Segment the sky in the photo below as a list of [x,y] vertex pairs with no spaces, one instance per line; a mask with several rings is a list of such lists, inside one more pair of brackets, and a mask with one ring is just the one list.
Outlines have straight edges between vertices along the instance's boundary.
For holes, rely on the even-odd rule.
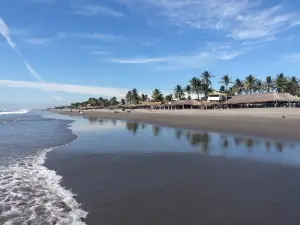
[[92,97],[113,97],[122,98],[129,89],[137,88],[140,93],[150,94],[156,87],[165,94],[169,94],[177,84],[184,86],[188,84],[189,80],[207,70],[213,74],[213,87],[219,90],[221,77],[228,73],[233,79],[242,78],[250,74],[262,79],[269,75],[274,76],[282,72],[289,76],[299,76],[300,62],[300,1],[295,0],[144,0],[0,0],[0,108],[15,107],[49,107],[68,104],[75,101],[82,101]]

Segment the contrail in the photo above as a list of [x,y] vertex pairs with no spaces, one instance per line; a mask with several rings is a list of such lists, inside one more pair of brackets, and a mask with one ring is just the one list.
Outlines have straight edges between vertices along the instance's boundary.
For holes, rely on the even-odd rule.
[[[17,49],[16,45],[13,41],[10,30],[8,26],[0,16],[0,33],[11,47],[16,53],[21,59],[22,57],[23,62],[30,73],[35,79],[42,83],[46,83],[45,82],[41,77],[26,60],[24,60],[22,55],[20,51]],[[51,96],[57,100],[62,100],[62,97],[58,96]]]

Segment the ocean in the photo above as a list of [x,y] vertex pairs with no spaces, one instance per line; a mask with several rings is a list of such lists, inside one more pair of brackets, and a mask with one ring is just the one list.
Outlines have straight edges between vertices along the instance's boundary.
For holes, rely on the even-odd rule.
[[79,203],[77,203],[72,192],[62,187],[60,184],[62,177],[55,173],[57,172],[47,169],[44,165],[46,154],[58,146],[64,145],[73,141],[77,138],[68,127],[71,121],[46,118],[43,117],[43,112],[39,111],[31,112],[27,110],[21,110],[19,111],[12,111],[0,112],[0,212],[0,224],[83,224],[82,219],[86,217],[86,212],[81,209]]
[[140,225],[144,224],[155,225],[258,224],[277,224],[292,225],[300,222],[300,217],[298,204],[300,200],[298,193],[300,186],[298,175],[300,171],[300,145],[296,143],[234,135],[178,129],[130,121],[64,116],[43,111],[27,111],[23,110],[0,114],[0,224],[44,224],[75,225],[79,224],[100,225]]

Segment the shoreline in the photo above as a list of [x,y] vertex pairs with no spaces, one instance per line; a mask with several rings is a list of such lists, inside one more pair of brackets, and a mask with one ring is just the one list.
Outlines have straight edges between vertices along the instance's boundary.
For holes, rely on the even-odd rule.
[[99,118],[132,121],[177,128],[187,129],[201,131],[222,133],[256,137],[263,138],[277,139],[281,141],[289,141],[300,142],[300,136],[298,132],[300,125],[300,109],[280,108],[276,109],[242,109],[220,110],[210,110],[206,111],[194,110],[179,110],[175,111],[163,110],[150,111],[146,110],[135,110],[129,113],[123,112],[113,113],[113,111],[105,110],[84,111],[84,115],[81,115],[77,112],[54,110],[55,113],[66,115],[82,116],[87,119],[92,118]]
[[[168,130],[169,135],[154,135],[152,126],[146,126],[137,136],[127,131],[127,123],[120,123],[120,129],[106,131],[101,125],[91,123],[87,120],[82,120],[78,113],[67,113],[90,128],[80,132],[76,141],[50,152],[47,156],[45,166],[63,177],[62,185],[77,195],[76,200],[82,204],[82,209],[89,214],[84,222],[91,225],[102,223],[115,225],[130,224],[134,225],[147,224],[166,225],[199,224],[263,224],[270,225],[276,223],[290,225],[297,223],[299,216],[297,205],[299,201],[298,191],[300,187],[300,181],[297,177],[299,170],[299,166],[279,163],[291,156],[298,162],[297,146],[278,151],[276,147],[277,141],[271,143],[271,147],[267,150],[262,142],[247,151],[244,140],[234,147],[234,139],[228,139],[229,143],[225,148],[221,139],[208,138],[210,144],[206,145],[204,137],[199,145],[193,146],[187,143],[186,134],[177,140],[174,131]],[[86,112],[84,118],[97,118],[134,121],[151,120],[155,124],[166,122],[178,127],[178,118],[182,119],[183,126],[188,126],[187,121],[194,122],[197,127],[194,118],[209,122],[218,119],[224,123],[225,119],[218,116],[201,116],[165,115],[157,113],[143,113],[139,112],[125,113],[101,112]],[[254,156],[264,157],[278,156],[279,161],[262,161]],[[244,158],[233,157],[230,152],[242,153],[248,156]],[[241,120],[232,116],[226,120]],[[204,146],[210,146],[210,150],[204,152]],[[220,150],[225,154],[212,154]],[[295,154],[289,155],[292,149]],[[248,118],[251,122],[254,117]],[[96,127],[101,129],[91,129]]]

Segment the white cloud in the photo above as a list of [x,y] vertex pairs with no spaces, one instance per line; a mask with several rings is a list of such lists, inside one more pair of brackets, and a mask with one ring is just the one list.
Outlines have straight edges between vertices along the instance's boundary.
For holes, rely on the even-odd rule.
[[295,21],[294,21],[291,26],[300,26],[300,19]]
[[63,33],[57,33],[56,35],[48,37],[28,37],[23,39],[23,41],[30,44],[39,45],[46,44],[62,39],[67,37],[67,35]]
[[32,67],[27,61],[24,61],[24,63],[26,67],[31,74],[33,76],[37,79],[35,80],[39,80],[38,81],[43,83],[44,81],[40,76]]
[[181,26],[187,26],[199,29],[212,29],[225,31],[227,35],[235,39],[250,40],[269,38],[274,36],[289,27],[295,26],[300,20],[299,13],[290,12],[281,5],[277,5],[269,7],[264,7],[262,2],[246,0],[120,0],[131,9],[139,12],[143,12],[147,17],[157,16],[161,18],[167,18],[170,23]]
[[16,46],[12,39],[10,31],[8,27],[2,18],[0,16],[0,33],[5,39],[10,46],[16,51]]
[[102,5],[91,5],[85,4],[87,5],[71,5],[72,12],[79,15],[86,16],[95,16],[102,15],[114,17],[116,18],[123,17],[124,15],[123,13],[112,9]]
[[[73,93],[86,94],[98,96],[105,96],[109,97],[114,96],[119,98],[123,98],[127,91],[127,90],[105,87],[84,86],[78,85],[63,84],[53,83],[47,83],[18,81],[6,80],[0,80],[0,86],[10,87],[21,88],[26,88],[37,89],[45,91],[49,91],[64,92]],[[54,96],[56,100],[61,100],[63,99],[59,96]]]
[[44,44],[49,43],[55,40],[54,38],[38,37],[31,37],[33,38],[28,38],[24,39],[24,43],[25,42],[32,44]]
[[[11,37],[11,33],[8,26],[7,25],[1,17],[0,18],[0,34],[5,38],[7,42],[11,47],[23,61],[27,69],[33,77],[39,81],[41,83],[45,83],[41,77],[32,67],[26,60],[23,60],[23,58],[20,52],[17,48],[15,43],[13,41]],[[51,96],[54,97],[56,100],[57,98],[57,96]]]
[[124,64],[144,64],[155,63],[168,61],[170,59],[167,57],[163,58],[121,58],[111,59],[110,61],[115,63]]
[[249,49],[245,48],[241,49],[235,49],[230,45],[222,45],[215,43],[208,43],[206,48],[199,52],[191,54],[177,55],[170,55],[162,57],[155,57],[151,58],[149,57],[141,58],[143,57],[133,58],[120,58],[110,59],[110,61],[114,63],[125,64],[158,64],[159,70],[172,69],[200,68],[204,67],[214,61],[219,60],[230,60],[235,58],[249,50]]
[[73,33],[75,34],[65,35],[68,36],[73,36],[75,37],[87,39],[102,40],[113,42],[123,41],[127,39],[126,38],[122,36],[113,35],[113,34],[95,33]]

